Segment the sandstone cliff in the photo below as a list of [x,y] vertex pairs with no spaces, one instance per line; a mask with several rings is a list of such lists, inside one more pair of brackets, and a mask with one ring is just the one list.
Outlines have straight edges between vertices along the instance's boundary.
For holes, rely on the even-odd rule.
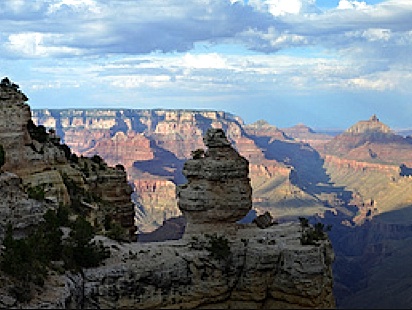
[[343,133],[333,138],[331,141],[324,145],[323,153],[330,155],[335,155],[347,159],[385,164],[395,164],[399,165],[403,163],[409,166],[412,166],[412,144],[410,140],[394,133],[388,126],[383,123],[374,115],[368,121],[361,121],[350,127]]
[[332,291],[333,282],[331,265],[334,255],[328,238],[320,240],[316,244],[304,245],[301,241],[303,234],[301,226],[295,223],[269,224],[267,228],[261,229],[254,224],[241,225],[235,222],[250,210],[252,204],[247,161],[231,147],[222,130],[211,129],[206,133],[205,142],[209,149],[204,153],[196,153],[196,158],[187,162],[185,172],[189,183],[178,188],[179,205],[191,226],[182,240],[150,244],[129,243],[121,244],[103,237],[98,238],[110,247],[111,255],[102,267],[85,269],[79,274],[52,275],[41,293],[27,305],[19,304],[11,298],[0,298],[0,307],[59,308],[114,309],[121,308],[156,309],[162,308],[175,309],[268,309],[291,308],[335,308],[335,303]]
[[[301,246],[299,240],[300,232],[297,224],[283,224],[263,230],[249,225],[239,229],[236,234],[228,238],[230,250],[226,258],[215,258],[208,249],[209,238],[202,234],[193,239],[150,244],[119,244],[105,239],[105,244],[110,245],[112,257],[106,261],[103,267],[84,270],[82,275],[53,276],[46,285],[42,294],[37,296],[27,307],[34,308],[60,308],[115,309],[119,308],[152,309],[201,309],[210,308],[228,309],[335,308],[332,290],[332,277],[331,264],[333,253],[328,242],[323,243],[319,246]],[[15,307],[13,300],[8,300],[7,307]]]
[[[113,220],[120,223],[125,229],[134,232],[134,205],[131,200],[130,195],[133,189],[127,184],[126,173],[122,169],[109,167],[100,157],[80,158],[72,154],[70,148],[60,142],[60,138],[57,134],[55,128],[59,128],[58,124],[48,132],[44,126],[36,126],[31,119],[31,111],[29,105],[25,102],[29,99],[19,90],[17,85],[4,78],[0,84],[0,143],[3,147],[5,152],[5,163],[2,170],[14,173],[21,179],[21,189],[43,204],[48,203],[50,208],[55,208],[61,205],[70,206],[74,213],[82,213],[88,216],[90,222],[101,229],[104,219],[108,216]],[[23,206],[13,206],[9,208],[18,209],[16,214],[22,212],[21,216],[27,216],[27,222],[31,222],[30,218],[35,214],[23,214],[27,208]],[[18,181],[12,180],[13,185]]]
[[[289,161],[291,156],[303,158],[310,147],[287,137],[280,129],[263,122],[245,126],[241,119],[228,113],[216,111],[166,110],[37,110],[33,111],[34,122],[50,127],[56,126],[56,131],[76,153],[91,156],[97,153],[111,164],[121,163],[125,166],[129,181],[133,186],[136,194],[134,199],[137,206],[136,223],[140,232],[149,232],[154,230],[168,218],[181,215],[173,194],[176,186],[186,181],[181,172],[183,167],[184,160],[191,158],[191,151],[203,147],[202,136],[206,129],[210,127],[224,129],[234,148],[249,161],[249,167],[251,182],[254,189],[253,206],[259,214],[275,207],[277,217],[309,215],[322,211],[322,204],[302,190],[291,181],[291,175],[296,172]],[[311,206],[306,209],[294,207],[306,205],[309,200]]]

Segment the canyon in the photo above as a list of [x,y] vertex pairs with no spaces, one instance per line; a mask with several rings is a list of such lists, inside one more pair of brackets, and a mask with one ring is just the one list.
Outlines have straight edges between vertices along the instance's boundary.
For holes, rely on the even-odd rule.
[[[43,281],[31,284],[36,291],[30,298],[22,297],[24,293],[5,269],[0,271],[0,308],[102,309],[127,308],[152,309],[157,308],[202,309],[217,307],[223,309],[334,308],[332,265],[334,254],[327,234],[292,222],[279,224],[269,221],[263,228],[255,223],[243,224],[236,223],[252,209],[252,190],[249,177],[249,162],[235,150],[221,129],[208,129],[204,139],[207,150],[193,152],[193,159],[182,162],[183,174],[189,181],[176,189],[178,209],[186,216],[188,226],[181,240],[144,244],[128,239],[112,240],[99,229],[99,215],[109,215],[124,228],[130,227],[133,217],[130,211],[131,188],[127,186],[125,168],[118,163],[114,168],[108,166],[100,156],[87,157],[74,155],[60,141],[53,130],[45,131],[43,127],[32,124],[29,117],[24,119],[19,127],[24,134],[27,129],[29,135],[21,135],[15,142],[27,136],[28,145],[10,144],[7,139],[1,140],[5,153],[17,155],[21,165],[12,165],[13,161],[7,157],[0,173],[0,239],[4,238],[5,224],[12,222],[12,236],[6,236],[7,240],[0,249],[0,256],[13,244],[8,238],[15,239],[16,244],[30,233],[30,228],[44,226],[41,216],[48,210],[55,210],[58,204],[68,203],[73,211],[81,213],[85,210],[76,210],[75,200],[83,207],[90,206],[91,211],[86,216],[99,234],[93,238],[110,252],[99,267],[62,270],[62,262],[54,261]],[[43,172],[41,180],[50,182],[46,200],[42,195],[33,197],[23,180]],[[52,154],[63,155],[58,163],[42,160],[41,156],[34,157],[40,161],[33,171],[28,164],[33,157],[32,152],[45,145],[52,149]],[[0,103],[0,111],[6,116],[10,109],[17,113],[30,110],[24,102],[18,102],[11,108],[6,100]],[[0,119],[1,132],[5,138],[10,119]],[[23,155],[16,151],[15,146],[29,148]],[[303,241],[305,236],[317,235],[315,241]],[[61,196],[56,194],[56,182],[62,186]],[[63,182],[53,178],[49,171],[60,176]],[[20,94],[17,90],[6,85],[4,89]],[[74,227],[59,227],[69,233]],[[39,172],[40,165],[50,165]],[[93,200],[86,203],[85,198]]]
[[[202,136],[209,127],[222,128],[235,149],[249,161],[251,183],[253,190],[251,218],[267,211],[271,212],[279,223],[305,215],[313,222],[320,221],[326,225],[330,224],[334,227],[329,234],[337,255],[334,266],[336,296],[338,306],[353,307],[366,307],[371,302],[360,295],[381,297],[382,291],[370,280],[380,276],[379,281],[385,282],[384,273],[392,264],[394,253],[407,253],[408,249],[412,199],[410,193],[412,181],[407,170],[411,165],[411,138],[398,135],[376,117],[357,123],[346,131],[334,136],[320,134],[301,124],[291,128],[280,129],[262,120],[252,124],[245,124],[240,118],[229,113],[216,111],[167,110],[82,110],[68,109],[64,110],[36,110],[32,112],[34,122],[55,128],[59,135],[77,154],[100,155],[112,164],[122,163],[134,190],[133,199],[136,205],[136,224],[142,240],[157,240],[149,234],[155,230],[160,239],[166,238],[161,225],[173,230],[172,234],[176,240],[183,234],[185,221],[175,217],[181,215],[175,195],[176,186],[184,184],[187,180],[181,173],[185,160],[190,159],[194,150],[203,149]],[[407,306],[409,302],[398,299],[398,306]]]

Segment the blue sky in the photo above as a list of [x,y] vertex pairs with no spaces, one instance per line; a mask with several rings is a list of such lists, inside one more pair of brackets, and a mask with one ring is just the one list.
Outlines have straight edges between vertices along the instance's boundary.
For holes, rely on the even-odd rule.
[[302,122],[314,128],[345,128],[376,113],[383,122],[396,129],[412,126],[412,0],[356,1],[346,0],[135,0],[11,0],[0,2],[0,76],[7,76],[19,85],[28,96],[31,108],[166,108],[223,110],[239,115],[249,124],[262,118],[279,127],[288,127]]

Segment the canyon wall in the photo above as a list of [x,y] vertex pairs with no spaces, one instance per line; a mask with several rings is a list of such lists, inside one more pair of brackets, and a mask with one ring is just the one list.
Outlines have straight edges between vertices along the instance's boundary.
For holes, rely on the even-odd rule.
[[[301,232],[298,224],[287,223],[261,230],[252,224],[239,227],[235,235],[223,236],[223,241],[227,239],[230,250],[225,258],[215,257],[209,247],[210,237],[200,234],[184,240],[141,244],[137,243],[121,244],[102,238],[103,243],[111,248],[111,257],[105,261],[105,266],[84,270],[82,275],[70,274],[62,276],[52,276],[44,288],[43,293],[36,296],[26,307],[64,309],[70,308],[103,309],[129,308],[150,309],[168,308],[173,309],[269,309],[290,308],[321,309],[336,308],[332,290],[333,281],[331,266],[334,256],[328,241],[323,241],[319,246],[301,245],[299,238]],[[15,301],[6,298],[9,307],[16,306]],[[0,298],[0,307],[4,305]]]
[[[99,157],[80,157],[73,155],[67,145],[61,143],[61,138],[55,133],[59,126],[53,118],[47,119],[57,126],[49,130],[42,126],[38,126],[32,122],[30,106],[25,102],[29,99],[19,90],[17,85],[10,83],[7,79],[3,79],[0,84],[0,143],[3,147],[5,154],[5,162],[1,170],[15,174],[17,180],[5,174],[1,174],[4,182],[6,178],[10,178],[10,184],[19,184],[20,191],[26,193],[24,197],[37,199],[45,208],[34,207],[32,200],[20,203],[17,197],[13,206],[10,196],[3,201],[3,211],[14,217],[26,217],[21,214],[31,209],[34,214],[27,216],[27,222],[33,222],[31,218],[41,218],[41,214],[35,213],[43,213],[49,208],[56,208],[60,205],[70,206],[74,210],[87,215],[89,220],[96,228],[101,229],[106,216],[119,223],[126,230],[125,234],[134,233],[134,206],[130,197],[132,190],[126,179],[126,172],[119,168],[108,167],[106,163]],[[4,227],[0,227],[1,234]]]
[[[273,159],[267,159],[264,153],[254,140],[249,136],[241,119],[229,113],[216,111],[166,110],[113,110],[109,109],[91,110],[36,110],[32,112],[34,121],[47,127],[56,128],[56,132],[60,135],[65,143],[78,155],[91,156],[97,154],[111,165],[121,164],[125,167],[129,181],[137,194],[134,199],[137,206],[136,217],[136,224],[140,232],[149,232],[161,225],[165,219],[180,215],[174,195],[175,186],[187,181],[181,173],[184,161],[192,156],[190,152],[204,147],[202,140],[203,133],[210,127],[223,129],[227,134],[228,138],[237,150],[249,161],[252,183],[262,185],[276,177],[282,176],[282,182],[286,182],[291,171],[290,167]],[[263,201],[259,197],[259,191],[255,191],[255,202]],[[281,131],[277,130],[279,137],[284,136]]]
[[[179,198],[179,208],[187,217],[190,228],[181,240],[155,243],[118,242],[103,236],[96,236],[94,241],[100,241],[110,250],[110,257],[105,259],[102,266],[63,273],[50,272],[41,288],[30,301],[20,302],[10,293],[14,282],[0,274],[3,284],[0,288],[0,308],[107,309],[128,308],[149,309],[167,308],[176,309],[200,309],[215,308],[224,309],[335,308],[335,301],[332,291],[333,286],[332,265],[334,254],[329,240],[325,234],[315,242],[303,242],[305,232],[300,224],[290,222],[281,224],[269,222],[264,228],[255,224],[237,224],[238,220],[247,214],[252,205],[248,161],[233,149],[221,129],[209,129],[205,137],[206,151],[199,152],[183,166],[188,183],[179,187],[176,193]],[[101,179],[105,190],[110,191],[110,180]],[[1,186],[0,194],[6,189]]]

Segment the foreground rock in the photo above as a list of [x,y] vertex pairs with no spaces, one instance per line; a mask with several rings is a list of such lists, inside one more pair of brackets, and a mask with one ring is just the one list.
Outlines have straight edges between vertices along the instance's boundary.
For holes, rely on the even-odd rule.
[[300,228],[297,224],[288,223],[278,225],[262,230],[251,224],[239,227],[236,234],[227,239],[222,235],[220,240],[228,240],[229,250],[227,257],[218,257],[217,246],[210,248],[211,237],[202,234],[190,239],[149,244],[121,244],[105,239],[105,244],[111,247],[112,257],[108,259],[103,267],[84,270],[82,278],[78,275],[55,276],[46,286],[44,292],[26,306],[30,308],[64,308],[113,309],[117,308],[152,309],[168,308],[181,309],[209,308],[218,309],[268,309],[291,308],[334,308],[335,304],[332,292],[332,279],[331,262],[334,256],[328,241],[323,242],[320,246],[302,246],[299,240]]
[[105,237],[99,237],[110,249],[111,255],[101,267],[82,270],[81,274],[52,275],[41,293],[27,305],[16,304],[11,298],[0,300],[0,307],[114,309],[157,309],[161,308],[184,309],[267,309],[290,308],[335,308],[335,303],[332,291],[333,281],[331,265],[335,255],[327,238],[314,245],[301,245],[302,229],[297,223],[286,223],[261,229],[254,224],[236,224],[251,208],[251,191],[248,175],[248,162],[231,147],[222,129],[210,129],[205,136],[205,143],[209,148],[205,153],[197,151],[185,167],[189,182],[177,190],[180,198],[179,205],[191,226],[182,240],[157,243],[130,243],[120,244]]

